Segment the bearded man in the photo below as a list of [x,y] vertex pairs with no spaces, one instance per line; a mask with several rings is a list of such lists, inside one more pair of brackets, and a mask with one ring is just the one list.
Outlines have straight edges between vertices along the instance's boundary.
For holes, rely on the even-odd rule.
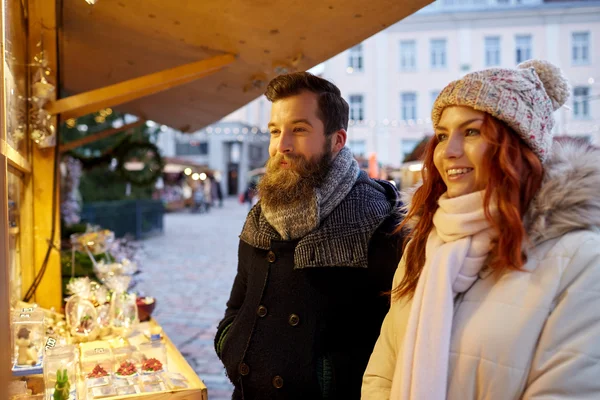
[[346,146],[349,107],[336,86],[325,80],[305,72],[278,76],[269,83],[265,95],[272,104],[269,126],[271,136],[266,171],[258,186],[259,202],[249,213],[241,234],[238,252],[238,269],[224,317],[217,329],[215,348],[234,386],[233,399],[300,399],[307,400],[330,399],[359,400],[362,377],[389,306],[388,298],[384,293],[391,290],[392,279],[400,258],[400,237],[392,233],[399,222],[398,193],[391,183],[370,179],[360,167]]

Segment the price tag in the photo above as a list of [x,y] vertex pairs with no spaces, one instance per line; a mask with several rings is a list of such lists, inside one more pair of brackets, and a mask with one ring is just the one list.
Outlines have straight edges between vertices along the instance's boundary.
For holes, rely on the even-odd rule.
[[47,351],[48,350],[54,348],[56,344],[56,340],[54,338],[50,337],[48,337],[45,347]]
[[31,308],[24,308],[22,309],[22,313],[30,313],[34,311],[34,308],[30,307]]
[[31,318],[31,315],[27,313],[21,313],[20,316],[20,318]]
[[106,349],[104,348],[95,348],[94,351],[95,354],[101,354],[105,353]]

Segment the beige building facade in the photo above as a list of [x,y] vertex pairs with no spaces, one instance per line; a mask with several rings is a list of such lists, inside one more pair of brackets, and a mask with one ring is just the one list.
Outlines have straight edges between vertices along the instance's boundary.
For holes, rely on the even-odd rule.
[[573,86],[572,96],[566,106],[557,111],[555,134],[585,137],[600,146],[600,1],[480,0],[439,0],[431,5],[322,64],[318,69],[322,76],[337,84],[350,104],[351,114],[348,142],[355,154],[366,156],[375,153],[382,164],[396,167],[424,136],[432,134],[430,115],[431,107],[440,90],[450,82],[469,72],[489,67],[514,67],[520,62],[533,58],[546,59],[561,67]]

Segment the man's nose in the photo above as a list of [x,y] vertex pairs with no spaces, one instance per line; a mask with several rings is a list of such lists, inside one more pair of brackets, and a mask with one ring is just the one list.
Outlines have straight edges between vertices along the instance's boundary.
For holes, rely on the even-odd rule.
[[280,134],[279,141],[277,147],[277,151],[282,154],[291,153],[293,150],[292,136],[289,132],[285,131],[284,131]]

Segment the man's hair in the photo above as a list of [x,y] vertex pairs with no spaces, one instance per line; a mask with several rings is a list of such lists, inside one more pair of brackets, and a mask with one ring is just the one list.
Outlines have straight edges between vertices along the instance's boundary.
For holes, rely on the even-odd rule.
[[265,95],[270,102],[274,102],[286,98],[297,95],[304,91],[308,91],[314,93],[318,96],[318,118],[323,122],[325,129],[325,135],[328,136],[341,129],[347,130],[349,117],[349,107],[347,102],[341,97],[341,93],[338,87],[326,80],[319,77],[315,76],[308,72],[298,72],[277,76],[268,84]]

